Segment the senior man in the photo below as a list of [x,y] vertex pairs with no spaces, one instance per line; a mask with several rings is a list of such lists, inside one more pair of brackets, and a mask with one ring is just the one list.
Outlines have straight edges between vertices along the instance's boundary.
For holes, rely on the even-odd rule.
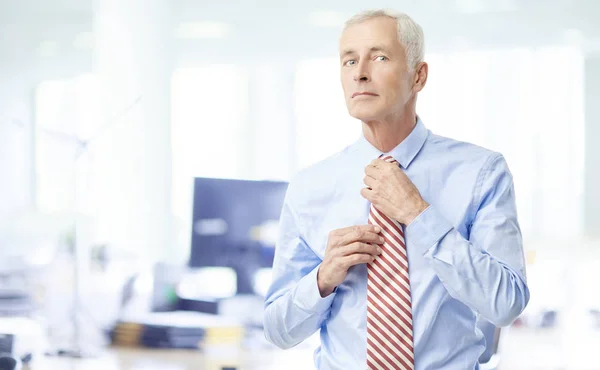
[[482,318],[498,326],[510,325],[525,308],[529,300],[521,233],[517,218],[513,178],[502,154],[475,145],[439,136],[428,130],[416,111],[417,94],[426,86],[428,70],[423,54],[424,37],[421,27],[405,14],[377,10],[359,13],[348,21],[340,39],[341,82],[349,114],[362,123],[362,137],[342,151],[300,171],[290,182],[280,219],[280,236],[276,247],[272,284],[266,298],[264,323],[266,339],[282,348],[292,348],[320,329],[320,345],[315,352],[314,361],[317,369],[377,369],[458,370],[475,369],[487,343],[475,322]]

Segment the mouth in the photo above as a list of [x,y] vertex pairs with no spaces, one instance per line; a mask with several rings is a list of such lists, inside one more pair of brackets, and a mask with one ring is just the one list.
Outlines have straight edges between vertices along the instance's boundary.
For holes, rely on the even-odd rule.
[[377,94],[369,92],[357,92],[352,95],[352,98],[355,98],[357,96],[378,96]]

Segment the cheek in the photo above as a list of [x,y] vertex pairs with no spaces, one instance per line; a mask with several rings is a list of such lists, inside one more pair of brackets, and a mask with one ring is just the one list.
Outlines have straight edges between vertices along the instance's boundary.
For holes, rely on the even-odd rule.
[[390,92],[390,95],[398,96],[401,95],[405,95],[408,86],[407,79],[400,73],[394,69],[386,70],[382,77],[381,81],[385,83],[386,90]]
[[373,81],[377,83],[377,89],[385,95],[386,99],[384,100],[388,100],[388,98],[392,98],[398,94],[398,85],[397,80],[393,74],[388,73],[384,74],[382,73],[378,78]]
[[340,80],[345,89],[347,87],[353,82],[353,76],[352,72],[348,69],[343,69],[340,74]]
[[349,98],[349,94],[353,93],[350,91],[351,85],[346,78],[342,77],[341,82],[341,86],[345,97],[348,98]]

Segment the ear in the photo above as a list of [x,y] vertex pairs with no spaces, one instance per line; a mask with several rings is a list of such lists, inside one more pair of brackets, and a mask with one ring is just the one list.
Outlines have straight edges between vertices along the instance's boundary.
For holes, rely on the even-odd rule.
[[427,81],[428,73],[428,64],[425,62],[421,62],[416,66],[414,76],[414,91],[416,92],[420,92],[424,87]]

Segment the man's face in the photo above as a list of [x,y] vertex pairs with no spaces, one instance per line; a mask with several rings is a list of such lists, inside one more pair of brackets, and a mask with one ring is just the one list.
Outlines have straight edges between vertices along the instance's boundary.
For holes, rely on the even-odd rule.
[[411,89],[413,84],[412,77],[408,72],[404,48],[399,41],[397,33],[397,25],[394,19],[387,17],[378,17],[348,27],[343,33],[340,39],[341,80],[347,106],[350,115],[362,121],[377,120],[388,118],[402,114],[407,103],[412,97]]

